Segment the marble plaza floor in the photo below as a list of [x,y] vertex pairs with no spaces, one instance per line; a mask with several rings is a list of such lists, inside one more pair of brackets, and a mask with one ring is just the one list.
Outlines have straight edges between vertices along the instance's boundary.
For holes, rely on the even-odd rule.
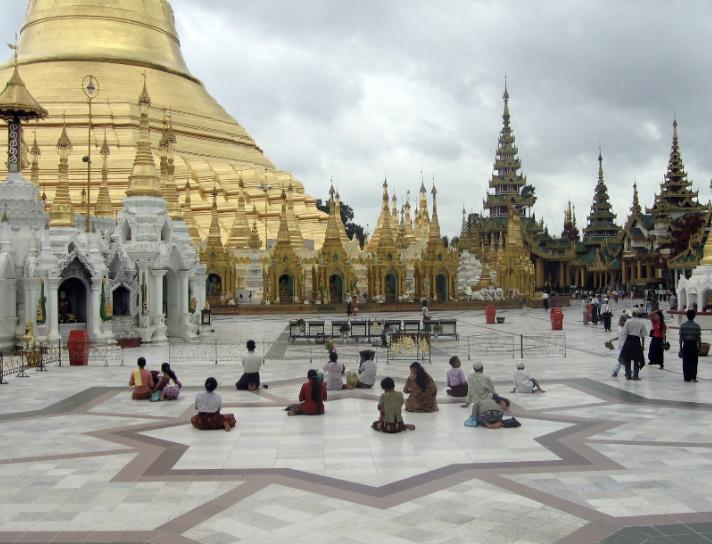
[[[699,383],[684,383],[674,347],[663,370],[645,367],[640,382],[610,377],[616,353],[605,349],[603,327],[582,326],[577,305],[565,310],[565,352],[553,346],[548,315],[539,309],[500,311],[504,325],[486,325],[482,311],[439,312],[436,318],[457,318],[460,340],[441,338],[434,342],[430,371],[439,385],[439,413],[404,415],[417,431],[388,436],[370,430],[380,390],[330,392],[324,417],[288,418],[282,408],[295,398],[308,368],[324,365],[326,352],[321,345],[288,342],[287,316],[217,318],[199,344],[147,347],[123,351],[124,364],[97,362],[87,367],[52,367],[47,373],[29,372],[30,378],[10,377],[0,388],[0,542],[50,543],[107,542],[201,544],[260,543],[512,544],[559,543],[683,544],[712,541],[712,358],[700,358]],[[443,393],[449,355],[459,354],[467,373],[473,360],[482,360],[500,392],[512,398],[511,412],[523,426],[493,431],[462,426],[468,412]],[[168,359],[185,386],[178,402],[130,401],[129,373],[141,353],[153,368]],[[193,398],[208,375],[217,377],[226,411],[235,412],[239,425],[232,431],[199,432],[190,426]],[[248,338],[254,338],[268,360],[260,375],[270,388],[254,392],[238,392],[233,388],[241,369],[239,359]],[[540,395],[510,395],[512,373],[524,342],[526,368],[548,391]],[[408,371],[408,360],[386,362],[385,352],[378,350],[379,377],[392,376],[401,388]],[[343,363],[355,369],[358,346],[350,343],[337,346]],[[499,341],[515,347],[497,354]],[[669,335],[675,347],[676,330]]]

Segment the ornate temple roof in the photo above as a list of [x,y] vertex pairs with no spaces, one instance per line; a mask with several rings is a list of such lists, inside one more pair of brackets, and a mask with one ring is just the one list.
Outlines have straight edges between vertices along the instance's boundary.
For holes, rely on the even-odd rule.
[[646,211],[652,214],[656,220],[668,216],[676,217],[689,212],[704,212],[706,207],[699,203],[697,191],[691,191],[692,181],[688,180],[680,150],[677,119],[674,119],[671,149],[666,173],[661,188],[660,194],[656,194],[653,207]]
[[583,240],[586,245],[600,246],[608,239],[615,239],[618,235],[620,227],[614,223],[616,215],[612,213],[606,184],[604,178],[602,163],[602,156],[599,149],[598,161],[599,165],[597,182],[595,188],[592,206],[588,218],[588,223],[583,232]]

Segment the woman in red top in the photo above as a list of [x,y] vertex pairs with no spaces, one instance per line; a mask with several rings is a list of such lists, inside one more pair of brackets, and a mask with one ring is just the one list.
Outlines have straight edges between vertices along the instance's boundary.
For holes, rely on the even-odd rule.
[[652,329],[650,334],[651,338],[649,347],[648,360],[650,365],[659,365],[660,369],[664,369],[664,344],[666,340],[666,335],[667,327],[664,321],[662,311],[658,310],[651,314]]
[[308,381],[302,385],[299,395],[299,403],[290,405],[286,408],[289,416],[300,415],[322,415],[324,412],[324,406],[323,401],[327,400],[327,392],[325,384],[319,380],[318,374],[315,369],[310,369],[307,375]]

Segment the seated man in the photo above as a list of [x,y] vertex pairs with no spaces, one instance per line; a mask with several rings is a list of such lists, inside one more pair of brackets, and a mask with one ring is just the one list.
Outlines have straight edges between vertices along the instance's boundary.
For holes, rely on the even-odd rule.
[[490,378],[483,374],[483,364],[480,362],[474,362],[473,367],[474,373],[469,376],[467,381],[468,389],[466,403],[461,406],[466,407],[473,403],[472,416],[477,419],[481,402],[487,399],[492,399],[499,405],[502,410],[508,409],[511,401],[498,395]]
[[356,387],[359,388],[372,388],[376,382],[377,366],[374,359],[375,357],[375,351],[371,350],[364,350],[359,353],[361,361],[358,371],[358,381]]
[[523,362],[519,362],[513,376],[513,382],[514,386],[512,392],[515,393],[541,393],[546,392],[539,386],[538,381],[525,372]]
[[144,357],[140,357],[137,362],[137,368],[133,370],[130,378],[129,385],[134,387],[132,398],[135,400],[143,400],[150,399],[154,386],[154,382],[152,373],[145,369],[146,365],[146,361]]

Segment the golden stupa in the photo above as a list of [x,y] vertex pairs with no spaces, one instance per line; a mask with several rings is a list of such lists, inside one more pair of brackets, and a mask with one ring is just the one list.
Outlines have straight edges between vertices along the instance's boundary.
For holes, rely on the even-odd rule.
[[[282,189],[292,185],[291,197],[303,239],[313,240],[317,249],[323,241],[328,215],[316,210],[314,197],[304,193],[304,187],[287,172],[278,170],[244,129],[210,96],[201,82],[190,74],[182,55],[171,6],[168,0],[29,0],[26,19],[20,33],[18,59],[21,76],[37,101],[49,111],[48,119],[25,127],[25,141],[33,142],[35,133],[39,147],[39,185],[52,203],[58,178],[56,143],[66,118],[66,129],[75,151],[69,158],[69,184],[72,201],[78,207],[87,177],[86,164],[81,161],[87,149],[89,119],[87,98],[81,85],[85,76],[92,75],[99,81],[99,92],[92,103],[92,207],[95,203],[102,175],[102,162],[99,158],[105,134],[111,153],[108,162],[108,183],[113,207],[120,207],[126,191],[136,150],[140,116],[138,102],[145,76],[152,103],[149,113],[153,151],[158,164],[159,148],[167,112],[176,138],[174,179],[182,206],[185,201],[185,186],[191,187],[190,212],[195,218],[203,240],[207,237],[211,216],[213,186],[217,187],[220,222],[224,240],[229,238],[243,181],[248,224],[256,222],[261,234],[265,229],[265,192],[259,185],[272,185],[267,194],[267,228],[270,239],[277,240]],[[0,67],[0,83],[12,77],[12,62]],[[6,131],[0,131],[0,146],[6,147]],[[0,175],[4,175],[5,164],[0,164]]]

